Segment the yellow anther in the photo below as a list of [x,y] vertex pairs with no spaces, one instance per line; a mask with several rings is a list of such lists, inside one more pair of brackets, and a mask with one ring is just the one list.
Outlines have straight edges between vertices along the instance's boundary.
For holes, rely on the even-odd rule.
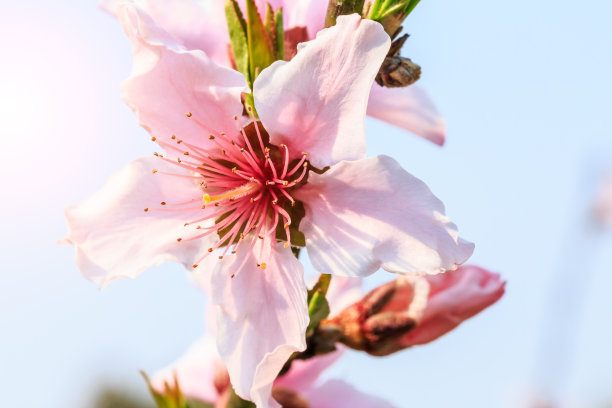
[[189,152],[185,151],[183,154],[186,156],[189,156]]
[[260,265],[261,269],[266,269],[267,265],[265,262],[262,262]]
[[286,229],[290,226],[290,222],[286,222],[284,225],[284,229]]
[[203,201],[206,203],[204,204],[209,204],[212,200],[209,194],[204,194],[203,197]]
[[153,175],[154,174],[158,172],[158,170],[154,169],[152,171]]
[[284,244],[284,248],[288,248],[289,244],[290,243],[286,242]]
[[191,117],[192,115],[192,113],[191,112],[187,112],[186,115],[187,117]]
[[173,133],[173,135],[171,135],[171,139],[174,140],[176,139],[176,137]]

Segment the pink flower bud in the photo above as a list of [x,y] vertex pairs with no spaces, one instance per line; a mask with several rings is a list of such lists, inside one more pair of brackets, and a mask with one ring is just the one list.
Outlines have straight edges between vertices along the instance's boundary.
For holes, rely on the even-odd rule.
[[436,275],[412,277],[402,277],[381,286],[368,293],[363,299],[347,308],[334,318],[322,323],[322,330],[330,335],[336,334],[341,342],[353,348],[366,351],[370,354],[383,356],[416,345],[428,343],[457,327],[461,322],[473,316],[495,302],[503,295],[505,283],[499,275],[475,266],[463,266],[456,270]]

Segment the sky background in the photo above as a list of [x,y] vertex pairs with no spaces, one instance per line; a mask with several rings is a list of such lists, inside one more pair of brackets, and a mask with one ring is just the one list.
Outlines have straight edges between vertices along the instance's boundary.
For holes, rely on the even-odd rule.
[[[425,0],[404,24],[411,36],[404,53],[424,68],[420,85],[427,89],[448,122],[447,144],[442,148],[374,120],[367,120],[369,155],[393,154],[409,172],[424,180],[445,203],[462,236],[477,244],[471,262],[501,273],[508,281],[506,296],[497,304],[434,343],[381,359],[350,352],[325,375],[344,378],[359,388],[385,397],[400,407],[524,407],[539,394],[561,400],[564,407],[603,407],[612,403],[612,267],[612,234],[595,225],[591,216],[592,200],[605,171],[612,171],[612,31],[609,20],[612,5],[605,1],[530,0],[517,2]],[[135,280],[118,280],[102,291],[81,276],[74,263],[74,248],[55,244],[67,231],[62,212],[67,205],[80,202],[102,186],[108,176],[136,157],[152,154],[151,142],[120,98],[119,85],[131,71],[131,48],[117,21],[97,9],[95,1],[0,1],[0,135],[4,152],[0,164],[0,218],[0,382],[6,407],[87,408],[106,385],[147,397],[138,369],[152,372],[176,359],[203,331],[205,298],[178,265],[166,264],[147,271]],[[393,277],[382,271],[366,283],[371,287]]]

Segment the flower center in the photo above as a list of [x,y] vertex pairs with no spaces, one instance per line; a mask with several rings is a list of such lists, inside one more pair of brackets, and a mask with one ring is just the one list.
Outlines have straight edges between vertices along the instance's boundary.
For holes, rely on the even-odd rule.
[[[194,240],[217,234],[217,242],[193,265],[195,269],[204,258],[217,249],[225,247],[218,259],[222,259],[230,250],[233,255],[246,240],[252,249],[258,239],[264,240],[264,245],[272,245],[278,241],[284,241],[284,246],[303,245],[303,236],[297,228],[303,215],[303,206],[292,197],[291,192],[305,183],[309,168],[306,153],[292,154],[286,145],[275,146],[269,143],[269,135],[256,119],[243,128],[236,116],[237,129],[232,138],[224,132],[213,132],[198,121],[190,112],[186,115],[209,133],[207,146],[195,146],[172,136],[173,143],[158,141],[168,153],[177,153],[178,157],[174,160],[155,153],[161,159],[190,171],[192,175],[180,175],[153,170],[153,173],[192,178],[198,182],[202,191],[202,196],[183,203],[161,203],[164,208],[148,208],[144,211],[202,211],[202,216],[184,223],[190,233],[176,240],[180,242]],[[262,268],[267,267],[264,259],[256,265]],[[200,201],[200,207],[191,206]]]

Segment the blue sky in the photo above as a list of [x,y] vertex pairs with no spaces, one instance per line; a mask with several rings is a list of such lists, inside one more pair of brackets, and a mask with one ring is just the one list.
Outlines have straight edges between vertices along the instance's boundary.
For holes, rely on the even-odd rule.
[[[361,388],[386,397],[400,407],[524,407],[531,394],[541,393],[563,399],[567,406],[596,407],[611,399],[612,357],[608,347],[612,340],[612,302],[607,291],[612,285],[612,235],[590,225],[590,204],[604,171],[612,170],[612,33],[609,22],[612,5],[603,1],[458,2],[423,0],[404,25],[411,36],[404,52],[424,68],[420,85],[427,89],[448,122],[448,141],[443,149],[374,120],[367,123],[370,154],[393,154],[409,172],[424,180],[446,204],[448,214],[459,226],[462,235],[477,244],[472,262],[502,273],[508,281],[507,293],[501,302],[434,343],[379,360],[351,352],[327,374],[341,377]],[[0,133],[5,151],[0,168],[2,222],[0,288],[0,381],[6,406],[53,407],[87,407],[98,387],[108,384],[145,393],[138,369],[152,372],[178,357],[202,332],[205,300],[178,265],[161,265],[135,279],[115,282],[102,292],[83,278],[73,263],[73,249],[55,244],[67,232],[61,209],[85,198],[102,185],[108,176],[134,158],[152,153],[151,143],[119,96],[119,84],[130,73],[131,49],[117,22],[96,8],[95,2],[72,1],[50,2],[29,0],[0,4],[0,48],[3,52],[0,68]],[[369,287],[391,278],[383,271],[367,283]]]

